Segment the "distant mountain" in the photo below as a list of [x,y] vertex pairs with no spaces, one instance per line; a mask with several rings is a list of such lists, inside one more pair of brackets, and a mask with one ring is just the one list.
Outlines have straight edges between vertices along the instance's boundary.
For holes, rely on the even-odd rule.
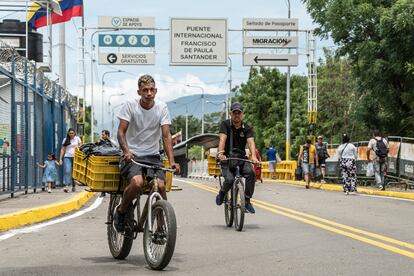
[[[202,113],[202,109],[201,98],[202,94],[195,94],[197,95],[186,96],[176,99],[167,103],[169,109],[170,115],[172,119],[180,115],[185,116],[186,112],[186,104],[188,109],[188,116],[193,115],[194,117],[201,118]],[[215,112],[225,111],[224,104],[226,100],[226,94],[204,94],[204,114],[209,114]]]
[[[201,94],[196,94],[194,95],[181,97],[167,103],[171,118],[172,119],[180,115],[185,116],[186,112],[186,104],[188,109],[188,116],[192,115],[198,118],[201,118],[202,109],[201,104]],[[204,94],[204,102],[205,100],[204,109],[204,114],[209,114],[215,112],[225,111],[224,107],[224,103],[226,100],[226,94]],[[104,124],[98,124],[95,128],[93,132],[100,133],[102,129],[108,129],[111,133],[111,137],[116,137],[116,132],[118,125],[118,120],[115,115],[112,119],[112,113],[111,115],[105,118],[106,119]],[[97,119],[101,119],[100,115]],[[114,124],[112,127],[112,120]],[[117,112],[120,110],[118,108]]]

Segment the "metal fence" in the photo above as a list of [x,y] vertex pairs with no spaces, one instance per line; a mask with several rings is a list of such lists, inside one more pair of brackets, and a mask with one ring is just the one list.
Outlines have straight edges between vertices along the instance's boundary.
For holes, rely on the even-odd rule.
[[[48,79],[41,71],[36,69],[36,65],[19,56],[15,50],[0,42],[0,195],[8,193],[13,197],[15,192],[21,191],[26,193],[32,190],[44,189],[45,185],[42,181],[43,169],[39,168],[36,163],[43,163],[49,153],[54,153],[58,157],[67,128],[76,127],[74,116],[76,105],[76,99],[56,83]],[[57,185],[62,181],[60,175]]]
[[[412,187],[414,186],[414,138],[410,138],[394,136],[388,136],[389,151],[387,161],[387,170],[386,181],[390,184],[406,184],[405,188]],[[374,184],[374,177],[366,177],[368,163],[367,156],[367,151],[368,141],[362,141],[353,143],[357,147],[358,157],[356,163],[357,173],[357,177],[359,184],[365,185]],[[326,161],[326,170],[327,178],[333,180],[340,179],[340,173],[337,150],[339,145],[335,144],[328,144],[328,152],[330,156]]]

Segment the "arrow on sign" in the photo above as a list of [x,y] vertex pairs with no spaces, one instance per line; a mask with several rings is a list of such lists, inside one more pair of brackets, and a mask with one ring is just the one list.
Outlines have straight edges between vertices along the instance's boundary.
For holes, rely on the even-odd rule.
[[262,59],[257,56],[254,58],[255,63],[258,63],[258,61],[287,61],[290,59]]
[[108,62],[112,64],[115,63],[116,63],[117,59],[117,58],[116,54],[110,53],[112,54],[108,54],[107,59]]

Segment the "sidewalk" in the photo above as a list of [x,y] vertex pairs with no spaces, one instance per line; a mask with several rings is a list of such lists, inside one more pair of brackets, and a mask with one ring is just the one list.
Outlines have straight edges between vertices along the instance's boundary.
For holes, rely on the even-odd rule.
[[80,208],[91,198],[96,194],[84,190],[85,187],[77,186],[76,192],[65,193],[62,188],[57,188],[52,190],[52,193],[42,192],[23,194],[18,194],[14,198],[10,198],[10,195],[5,195],[0,197],[0,231],[3,231],[46,220]]
[[[398,189],[393,187],[388,189],[384,191],[383,190],[379,190],[375,187],[369,186],[358,186],[357,189],[359,194],[365,194],[383,196],[410,199],[414,200],[414,190],[410,190]],[[320,189],[324,190],[333,191],[338,191],[343,192],[343,186],[340,184],[334,184],[324,183],[326,184],[310,182],[310,188]],[[306,185],[304,181],[286,180],[274,180],[266,179],[265,182],[281,183],[297,185],[304,186]]]

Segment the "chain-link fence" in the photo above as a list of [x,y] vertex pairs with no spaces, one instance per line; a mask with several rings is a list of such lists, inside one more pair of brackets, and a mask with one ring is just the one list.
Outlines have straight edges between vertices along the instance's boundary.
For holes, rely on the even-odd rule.
[[[13,49],[0,41],[0,194],[10,193],[12,197],[16,191],[28,192],[30,190],[44,189],[46,183],[42,183],[43,170],[36,165],[36,163],[43,163],[49,153],[53,153],[58,157],[66,130],[71,127],[76,128],[74,116],[76,105],[76,99],[56,83],[48,79],[42,71],[36,69],[36,65],[22,57]],[[60,175],[57,185],[61,183]]]

